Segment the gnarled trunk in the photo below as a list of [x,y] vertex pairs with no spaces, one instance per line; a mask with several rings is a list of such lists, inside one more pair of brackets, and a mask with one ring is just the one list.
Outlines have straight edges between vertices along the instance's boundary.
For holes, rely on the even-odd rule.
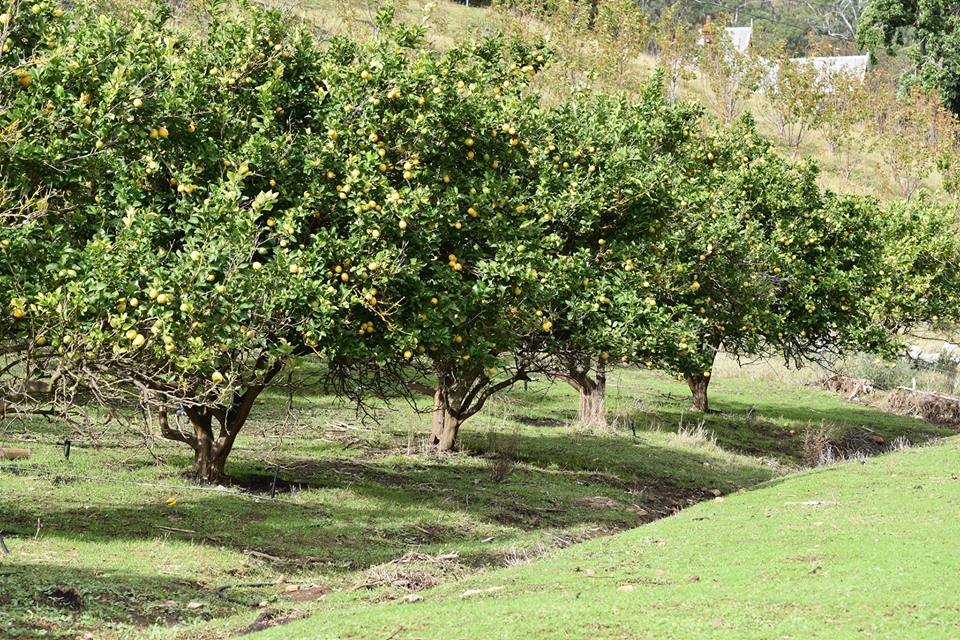
[[702,374],[691,374],[687,376],[687,382],[692,394],[693,409],[698,411],[705,412],[709,411],[708,389],[710,377]]
[[195,451],[194,466],[194,470],[197,477],[204,482],[217,483],[221,483],[226,480],[225,466],[226,456],[217,455],[219,448],[212,440],[206,439],[199,442],[199,445]]
[[[226,481],[225,464],[236,438],[246,419],[246,415],[233,417],[227,411],[217,416],[218,412],[205,408],[187,408],[186,412],[194,428],[195,445],[193,446],[195,454],[194,459],[195,472],[198,478],[206,482],[219,483]],[[220,432],[218,436],[214,436],[213,427],[214,415],[220,423]]]
[[235,393],[229,406],[220,406],[184,405],[183,409],[193,428],[192,433],[171,427],[168,421],[166,406],[160,406],[158,414],[161,435],[165,438],[185,443],[194,450],[194,464],[196,476],[206,482],[221,483],[228,479],[225,470],[225,465],[239,433],[249,416],[255,401],[267,384],[283,367],[282,361],[277,361],[257,383],[247,386],[243,393]]
[[508,378],[494,383],[482,369],[446,368],[437,371],[437,385],[433,393],[434,400],[431,439],[433,445],[440,451],[450,451],[454,449],[460,426],[469,418],[480,411],[489,397],[521,380],[529,380],[525,371],[520,367]]
[[598,360],[595,379],[590,376],[590,359],[569,365],[566,381],[579,393],[579,407],[576,418],[577,425],[592,427],[605,427],[607,423],[605,409],[605,366],[603,362]]
[[462,420],[459,416],[461,398],[452,390],[439,387],[434,394],[434,404],[432,422],[432,444],[440,451],[452,451],[455,443]]

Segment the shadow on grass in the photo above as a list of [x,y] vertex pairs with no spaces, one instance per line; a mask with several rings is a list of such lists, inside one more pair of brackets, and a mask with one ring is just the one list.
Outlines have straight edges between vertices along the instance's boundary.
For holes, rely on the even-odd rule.
[[[170,538],[229,548],[241,552],[253,550],[273,556],[295,568],[309,565],[334,573],[356,570],[391,560],[415,548],[440,550],[455,545],[476,545],[493,536],[497,545],[531,543],[537,535],[573,530],[606,533],[638,525],[669,514],[699,501],[771,478],[771,470],[727,461],[721,466],[715,456],[694,451],[644,445],[620,438],[557,433],[519,437],[518,463],[501,483],[495,480],[489,463],[481,459],[488,441],[479,432],[465,438],[466,453],[436,459],[424,457],[363,460],[280,456],[282,501],[258,501],[242,496],[184,491],[176,494],[177,506],[168,509],[157,489],[137,487],[138,496],[117,502],[109,499],[116,486],[93,485],[85,503],[72,506],[63,497],[52,503],[22,500],[0,503],[0,519],[6,531],[30,535],[41,518],[45,535],[96,541]],[[238,485],[262,489],[272,481],[272,461],[235,456],[228,468]],[[171,462],[188,463],[186,457]]]
[[791,389],[786,391],[775,386],[767,396],[754,395],[751,402],[733,398],[729,394],[714,393],[711,398],[712,412],[705,414],[691,410],[687,394],[649,390],[644,399],[654,411],[647,411],[643,405],[626,413],[626,421],[640,431],[662,429],[666,418],[672,432],[679,428],[681,417],[686,428],[695,428],[702,425],[724,450],[755,456],[775,457],[784,462],[796,464],[804,460],[804,431],[824,427],[850,431],[859,430],[881,436],[890,442],[900,435],[915,444],[950,435],[951,431],[920,420],[881,411],[866,405],[857,405],[827,392]]
[[[291,454],[276,454],[251,448],[236,452],[227,466],[238,487],[265,493],[271,485],[275,463],[280,466],[279,501],[256,501],[244,496],[89,483],[82,490],[50,491],[46,502],[24,495],[0,502],[0,521],[5,531],[31,535],[41,518],[45,535],[92,541],[167,539],[271,556],[278,570],[293,573],[306,568],[336,576],[386,562],[415,549],[430,553],[457,548],[465,564],[492,564],[503,551],[554,536],[575,537],[614,532],[665,516],[696,502],[771,480],[776,472],[755,462],[729,455],[708,442],[701,448],[662,446],[665,437],[644,430],[677,424],[681,410],[690,424],[701,418],[687,412],[687,396],[649,392],[643,396],[649,406],[625,413],[626,423],[637,427],[638,438],[631,438],[629,428],[616,436],[587,434],[549,422],[570,416],[569,396],[552,397],[545,404],[505,404],[507,421],[534,419],[543,425],[500,434],[515,439],[510,470],[500,482],[494,472],[495,440],[468,423],[463,432],[463,453],[443,457],[391,455],[395,450],[346,449],[341,443],[298,441]],[[940,432],[924,423],[845,404],[830,396],[811,398],[812,407],[790,407],[793,398],[768,398],[754,406],[717,392],[714,405],[724,413],[701,416],[722,449],[798,460],[802,455],[802,432],[793,422],[830,422],[872,427],[885,435],[903,433],[915,441]],[[140,478],[164,481],[192,464],[188,456],[177,454],[154,475],[142,474],[154,463],[146,455],[123,463]],[[178,505],[168,509],[163,501],[174,492]],[[395,445],[405,436],[393,431]]]
[[[125,628],[144,629],[157,625],[165,626],[216,619],[247,609],[218,597],[213,587],[191,581],[156,575],[142,575],[113,571],[107,576],[104,572],[87,568],[28,564],[7,561],[0,565],[0,627],[7,638],[80,638],[86,630],[93,638],[108,625],[121,625]],[[192,608],[186,605],[196,603]]]

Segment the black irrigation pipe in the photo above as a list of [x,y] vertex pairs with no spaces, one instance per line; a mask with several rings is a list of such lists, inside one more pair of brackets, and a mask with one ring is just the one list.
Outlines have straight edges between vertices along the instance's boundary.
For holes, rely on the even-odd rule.
[[274,472],[271,489],[270,498],[274,498],[276,494],[277,485],[279,477],[280,466],[278,462],[275,467]]

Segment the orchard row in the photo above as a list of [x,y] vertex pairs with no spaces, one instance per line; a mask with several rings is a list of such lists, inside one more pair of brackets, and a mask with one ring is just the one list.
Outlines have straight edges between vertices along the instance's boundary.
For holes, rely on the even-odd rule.
[[[380,12],[375,41],[319,40],[302,25],[250,4],[225,7],[201,28],[177,28],[162,7],[124,21],[80,4],[67,11],[41,0],[0,16],[0,337],[2,403],[15,411],[54,395],[60,405],[135,396],[158,414],[164,435],[193,447],[200,477],[220,479],[227,457],[260,392],[283,371],[313,358],[322,363],[331,390],[362,398],[402,390],[432,394],[434,444],[452,449],[459,428],[492,395],[534,375],[557,377],[580,389],[582,421],[602,421],[604,372],[613,362],[661,369],[688,381],[697,409],[707,410],[707,389],[716,352],[780,356],[792,365],[852,350],[892,354],[898,330],[955,314],[956,239],[945,211],[921,199],[884,209],[871,199],[824,193],[817,185],[817,167],[782,159],[747,118],[731,125],[715,125],[698,105],[667,101],[657,75],[637,101],[582,90],[548,107],[530,82],[551,59],[547,47],[498,36],[437,51],[423,45],[423,30],[396,23],[389,8]],[[180,432],[165,417],[181,406],[192,428]]]

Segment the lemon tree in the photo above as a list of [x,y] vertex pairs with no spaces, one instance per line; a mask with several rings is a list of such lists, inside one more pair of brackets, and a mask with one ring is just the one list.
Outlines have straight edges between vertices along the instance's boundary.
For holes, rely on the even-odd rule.
[[550,182],[556,171],[550,150],[541,142],[543,118],[535,96],[526,90],[530,79],[546,61],[540,48],[496,37],[437,52],[421,46],[421,33],[392,24],[388,10],[381,13],[380,38],[364,45],[335,39],[322,77],[321,99],[332,106],[317,127],[322,133],[304,157],[304,165],[323,179],[314,192],[324,211],[340,211],[349,231],[323,267],[332,292],[360,303],[361,311],[338,318],[336,330],[359,338],[332,358],[330,368],[352,383],[343,386],[343,392],[367,393],[385,379],[430,394],[433,399],[433,442],[441,451],[453,448],[461,423],[480,410],[490,395],[528,377],[534,354],[524,349],[524,340],[551,320],[546,313],[562,282],[553,276],[563,267],[560,237],[551,232]]
[[927,194],[909,201],[891,203],[881,210],[884,244],[883,273],[886,280],[873,291],[877,306],[876,315],[882,319],[883,325],[890,333],[901,334],[916,327],[931,326],[948,328],[958,321],[957,298],[960,287],[960,242],[956,233],[957,217],[957,206],[938,203]]
[[550,322],[538,336],[548,372],[572,385],[579,395],[578,423],[595,425],[604,423],[605,371],[609,363],[648,363],[658,354],[664,344],[678,342],[687,334],[685,324],[674,321],[677,316],[656,303],[652,274],[660,267],[649,260],[649,250],[682,200],[674,182],[678,163],[702,111],[694,105],[669,105],[662,90],[662,78],[659,74],[650,81],[634,104],[621,97],[581,95],[551,112],[549,146],[569,151],[554,155],[554,164],[568,169],[557,173],[553,199],[553,228],[563,239],[563,250],[569,261],[564,273],[569,292],[555,300]]
[[566,131],[594,151],[593,172],[557,192],[556,201],[574,223],[563,230],[572,264],[567,276],[578,281],[560,303],[550,338],[541,347],[552,355],[553,372],[580,391],[580,421],[603,422],[604,369],[610,361],[668,370],[689,383],[696,409],[708,410],[707,391],[716,354],[722,348],[736,356],[779,356],[796,365],[849,349],[878,349],[888,344],[876,311],[877,289],[886,287],[881,264],[885,241],[875,202],[820,193],[815,166],[784,161],[749,121],[717,128],[702,119],[699,109],[683,105],[668,107],[655,80],[635,107],[602,101],[566,119]]
[[[50,245],[35,241],[34,231],[50,215],[47,194],[20,188],[22,176],[11,163],[11,157],[5,152],[10,146],[23,143],[23,133],[19,127],[10,126],[12,114],[4,110],[0,115],[0,164],[4,168],[0,188],[0,314],[0,407],[4,412],[30,408],[35,391],[49,390],[50,374],[32,364],[35,355],[47,349],[49,327],[30,316],[29,298],[40,289],[47,265],[54,262],[56,253]],[[52,4],[37,3],[14,14],[6,7],[0,14],[0,105],[8,105],[15,97],[29,91],[34,82],[26,61],[44,49],[43,40],[57,31],[62,12]]]
[[[539,107],[525,87],[545,60],[541,50],[496,37],[438,53],[422,47],[422,30],[394,24],[389,7],[378,14],[379,38],[362,45],[339,37],[321,45],[274,12],[241,5],[223,11],[215,27],[187,33],[170,26],[162,6],[139,15],[132,25],[84,8],[40,15],[38,44],[11,63],[32,81],[13,73],[4,89],[4,124],[14,133],[5,145],[4,186],[19,201],[40,194],[49,215],[4,230],[4,250],[23,257],[42,244],[48,257],[9,265],[3,273],[9,312],[3,321],[24,336],[45,326],[45,357],[65,374],[105,398],[132,392],[157,411],[164,435],[192,446],[201,478],[223,478],[225,462],[258,394],[286,366],[309,354],[319,354],[342,392],[370,393],[372,379],[417,386],[427,374],[436,405],[435,442],[442,449],[452,448],[460,422],[477,412],[491,394],[525,378],[529,367],[522,340],[548,322],[543,310],[556,294],[551,274],[561,267],[559,236],[550,234],[547,177],[556,171],[540,139]],[[169,423],[167,411],[181,406],[191,425],[183,431]]]
[[[4,66],[0,73],[0,130],[4,130],[2,173],[5,218],[0,244],[7,258],[0,269],[5,336],[43,346],[34,359],[104,399],[132,393],[159,414],[163,434],[194,448],[198,475],[211,481],[224,477],[224,463],[261,390],[295,357],[326,349],[321,343],[336,316],[350,312],[353,301],[329,292],[323,249],[305,246],[333,244],[328,237],[350,228],[329,216],[323,220],[333,233],[312,234],[325,210],[312,195],[314,174],[304,170],[302,159],[327,106],[318,98],[317,74],[326,56],[311,36],[274,12],[243,5],[220,10],[214,27],[191,33],[169,26],[166,8],[154,6],[127,23],[82,5],[65,13],[42,3],[22,6],[6,20]],[[184,431],[167,423],[167,410],[178,406],[185,412],[190,424]]]
[[735,356],[778,356],[795,365],[847,349],[881,349],[886,339],[876,320],[874,291],[884,280],[882,265],[884,238],[873,201],[822,193],[817,184],[817,168],[810,163],[796,164],[779,157],[748,118],[732,127],[697,131],[693,134],[678,163],[680,206],[650,255],[658,269],[651,268],[652,298],[672,314],[674,322],[689,329],[693,336],[665,344],[651,364],[674,373],[690,385],[695,409],[708,410],[707,392],[715,357],[720,348]]

